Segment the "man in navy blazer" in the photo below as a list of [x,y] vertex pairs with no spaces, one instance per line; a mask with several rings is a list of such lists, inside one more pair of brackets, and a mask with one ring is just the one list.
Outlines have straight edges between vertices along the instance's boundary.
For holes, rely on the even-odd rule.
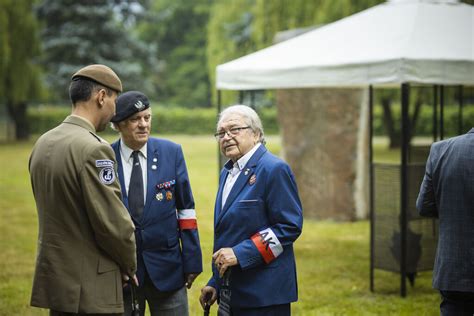
[[439,239],[433,274],[433,287],[440,291],[442,298],[440,309],[442,315],[474,315],[474,309],[474,127],[467,134],[434,143],[431,148],[427,162],[425,175],[420,190],[416,205],[420,215],[439,218]]
[[[112,145],[118,162],[118,173],[124,203],[131,215],[136,227],[135,233],[137,246],[138,277],[139,285],[137,292],[141,315],[144,315],[146,300],[152,315],[188,315],[188,306],[186,288],[190,288],[194,280],[202,271],[202,258],[198,233],[194,201],[182,150],[179,145],[167,140],[149,137],[151,126],[151,111],[148,98],[142,93],[137,91],[130,91],[118,96],[116,104],[116,115],[112,118],[113,126],[120,134],[121,138]],[[131,311],[130,292],[124,295],[126,303],[125,315],[130,315]]]
[[200,302],[204,309],[219,299],[219,315],[291,315],[290,303],[297,301],[297,279],[293,244],[301,233],[303,220],[302,209],[293,173],[285,162],[268,152],[264,145],[264,136],[262,124],[256,112],[243,104],[226,108],[220,115],[215,136],[219,143],[221,151],[229,159],[221,173],[215,206],[214,237],[213,274],[207,285],[201,289]]

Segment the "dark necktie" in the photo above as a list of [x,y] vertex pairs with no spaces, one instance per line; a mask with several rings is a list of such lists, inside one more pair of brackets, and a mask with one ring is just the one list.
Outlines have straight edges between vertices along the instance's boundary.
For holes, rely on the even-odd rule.
[[132,155],[133,157],[133,164],[132,169],[129,186],[128,198],[129,206],[132,216],[137,219],[140,219],[143,211],[144,203],[144,190],[142,170],[139,159],[139,151],[133,151]]

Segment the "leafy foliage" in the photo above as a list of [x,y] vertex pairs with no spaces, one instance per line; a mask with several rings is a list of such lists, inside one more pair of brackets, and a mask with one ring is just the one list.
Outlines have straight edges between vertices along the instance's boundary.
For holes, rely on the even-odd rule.
[[207,61],[205,52],[207,40],[205,31],[207,25],[211,0],[196,0],[191,3],[185,0],[155,0],[152,5],[145,20],[139,26],[140,37],[145,43],[156,45],[158,55],[162,61],[158,80],[154,83],[155,93],[151,96],[160,101],[188,107],[203,106],[209,106],[210,88],[206,66]]
[[25,102],[40,95],[40,86],[38,78],[39,68],[35,61],[40,52],[39,40],[37,32],[37,22],[32,12],[32,6],[33,0],[26,1],[0,0],[0,41],[2,45],[0,45],[0,93],[7,102],[14,103]]
[[138,41],[131,30],[137,17],[143,12],[143,7],[136,1],[102,0],[65,0],[61,1],[49,0],[42,0],[37,9],[38,16],[43,23],[42,39],[44,47],[44,55],[43,62],[47,70],[46,81],[54,93],[53,98],[67,99],[67,93],[71,75],[80,68],[88,64],[101,63],[109,66],[116,71],[122,80],[125,90],[140,89],[146,92],[152,89],[142,78],[144,68],[153,68],[156,64],[149,54],[154,52],[154,47],[146,45]]
[[27,102],[41,96],[41,87],[39,78],[40,70],[36,60],[40,52],[40,47],[37,29],[37,22],[32,12],[33,0],[16,1],[10,0],[0,0],[0,100],[5,102],[9,115],[12,119],[15,126],[15,137],[18,139],[25,139],[29,136],[26,115]]

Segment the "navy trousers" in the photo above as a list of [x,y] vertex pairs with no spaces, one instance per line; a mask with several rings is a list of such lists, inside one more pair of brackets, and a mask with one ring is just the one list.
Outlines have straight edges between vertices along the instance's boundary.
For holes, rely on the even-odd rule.
[[470,316],[474,315],[474,292],[466,292],[444,291],[439,291],[442,297],[442,301],[440,305],[440,311],[442,316]]

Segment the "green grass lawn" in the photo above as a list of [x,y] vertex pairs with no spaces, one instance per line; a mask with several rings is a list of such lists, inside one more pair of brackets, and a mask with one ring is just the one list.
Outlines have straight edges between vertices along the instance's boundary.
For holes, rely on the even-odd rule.
[[[292,305],[293,315],[438,315],[439,296],[431,287],[431,272],[420,273],[414,288],[408,287],[408,298],[400,298],[399,293],[399,276],[390,272],[376,271],[375,278],[376,293],[369,292],[369,221],[345,223],[305,220],[302,235],[295,244],[298,274],[299,292],[299,301]],[[48,315],[47,311],[29,307],[29,303],[36,248],[37,230],[36,211],[30,185],[27,167],[29,156],[33,142],[22,143],[0,144],[0,197],[0,315]],[[189,292],[191,315],[202,315],[202,311],[198,303],[200,289],[207,281],[210,275],[210,262],[212,253],[213,215],[214,200],[217,187],[217,146],[212,136],[169,136],[170,139],[182,144],[184,150],[196,203],[204,264],[204,271],[198,278]],[[377,146],[374,156],[383,155],[385,161],[397,158],[397,151],[388,152]],[[278,137],[270,137],[267,147],[273,152],[278,154],[280,146]],[[216,307],[211,311],[215,315]]]

